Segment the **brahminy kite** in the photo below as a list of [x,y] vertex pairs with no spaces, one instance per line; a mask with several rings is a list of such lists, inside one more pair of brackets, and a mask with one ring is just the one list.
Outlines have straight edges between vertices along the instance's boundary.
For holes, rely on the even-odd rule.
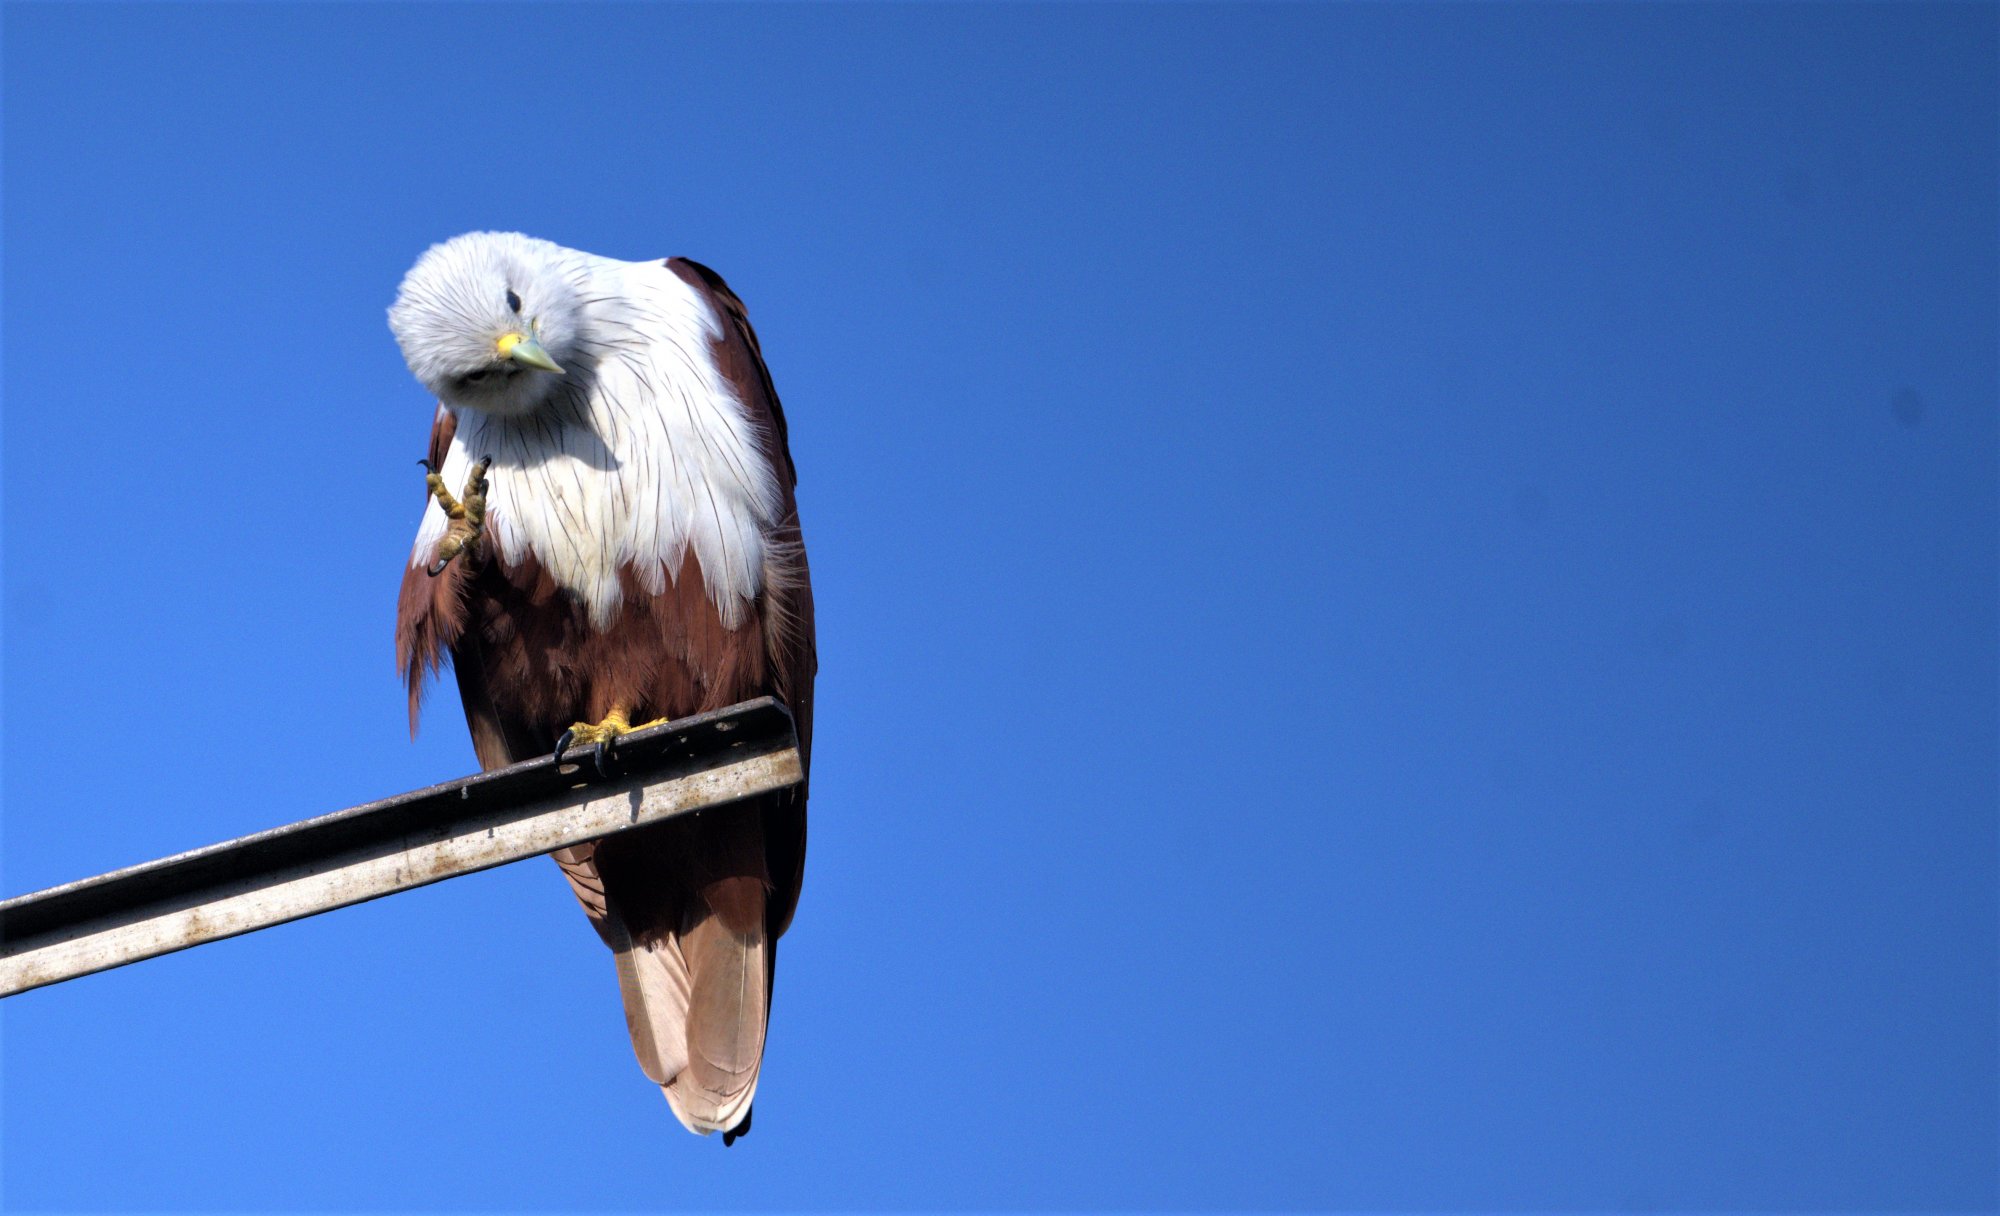
[[[388,318],[411,372],[437,400],[427,463],[430,495],[401,583],[395,643],[415,731],[422,684],[449,659],[480,765],[488,770],[572,746],[598,747],[639,726],[771,694],[791,709],[802,755],[809,760],[816,661],[813,608],[785,418],[743,304],[716,273],[688,259],[616,261],[513,233],[470,233],[429,248],[405,276]],[[777,941],[791,920],[801,888],[806,837],[804,785],[562,850],[552,854],[615,961],[630,1036],[641,1066],[688,1129],[732,1141],[747,1130],[764,1047]]]

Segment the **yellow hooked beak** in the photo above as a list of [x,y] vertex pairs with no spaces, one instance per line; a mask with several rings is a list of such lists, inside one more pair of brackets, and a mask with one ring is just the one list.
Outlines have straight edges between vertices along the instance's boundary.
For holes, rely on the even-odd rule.
[[523,365],[563,375],[564,369],[556,363],[536,340],[515,331],[502,336],[495,346],[501,357]]

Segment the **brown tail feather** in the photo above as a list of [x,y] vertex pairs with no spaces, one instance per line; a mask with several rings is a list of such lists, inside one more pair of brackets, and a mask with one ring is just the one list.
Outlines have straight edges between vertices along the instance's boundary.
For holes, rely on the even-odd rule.
[[685,1069],[687,1061],[686,1025],[689,995],[689,977],[676,940],[670,937],[614,954],[629,1033],[642,1070],[653,1083],[665,1085]]
[[764,1043],[769,997],[769,965],[763,913],[765,890],[758,878],[736,877],[712,884],[702,892],[704,907],[678,937],[691,979],[686,1028],[686,1066],[666,1087],[669,1102],[684,1124],[697,1131],[732,1130],[744,1119],[754,1095]]
[[647,1076],[662,1088],[677,1117],[692,1131],[742,1134],[754,1096],[764,1042],[774,955],[766,928],[767,881],[763,860],[761,807],[751,806],[674,821],[554,854],[577,897],[614,956],[633,1050]]

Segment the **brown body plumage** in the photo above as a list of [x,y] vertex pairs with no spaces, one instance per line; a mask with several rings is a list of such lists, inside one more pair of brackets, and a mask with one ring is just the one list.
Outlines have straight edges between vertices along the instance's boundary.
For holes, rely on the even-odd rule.
[[[761,589],[733,629],[726,624],[695,552],[690,547],[657,593],[629,566],[617,571],[621,596],[608,621],[595,620],[587,602],[552,579],[531,549],[512,561],[490,538],[434,578],[416,560],[404,571],[396,635],[398,662],[409,684],[413,730],[422,680],[449,658],[479,762],[489,769],[550,752],[570,723],[600,721],[617,707],[635,722],[688,715],[768,693],[791,708],[803,756],[810,757],[815,652],[812,600],[784,416],[742,304],[715,273],[683,258],[663,264],[705,300],[720,325],[706,352],[751,422],[783,496],[774,524],[765,529]],[[554,855],[601,938],[614,952],[634,1049],[647,1076],[663,1086],[678,1115],[695,1131],[746,1129],[763,1047],[778,937],[790,922],[800,893],[806,837],[806,789],[802,787],[564,850]],[[458,421],[442,406],[431,437],[430,460],[441,468]],[[503,462],[490,473],[496,481],[511,473]]]

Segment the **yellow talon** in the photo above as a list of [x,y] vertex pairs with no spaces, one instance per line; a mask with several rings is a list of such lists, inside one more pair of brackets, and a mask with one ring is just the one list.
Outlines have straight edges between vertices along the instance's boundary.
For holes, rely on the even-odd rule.
[[554,757],[559,762],[571,748],[588,746],[599,749],[600,767],[603,750],[620,736],[664,723],[667,719],[659,718],[636,725],[630,723],[627,708],[615,705],[604,720],[595,724],[580,722],[573,723],[557,741]]
[[491,457],[480,459],[472,468],[459,498],[455,499],[437,471],[427,472],[426,483],[450,522],[435,551],[434,561],[427,572],[434,577],[441,573],[455,557],[473,548],[483,532],[488,484],[485,476],[491,464]]

